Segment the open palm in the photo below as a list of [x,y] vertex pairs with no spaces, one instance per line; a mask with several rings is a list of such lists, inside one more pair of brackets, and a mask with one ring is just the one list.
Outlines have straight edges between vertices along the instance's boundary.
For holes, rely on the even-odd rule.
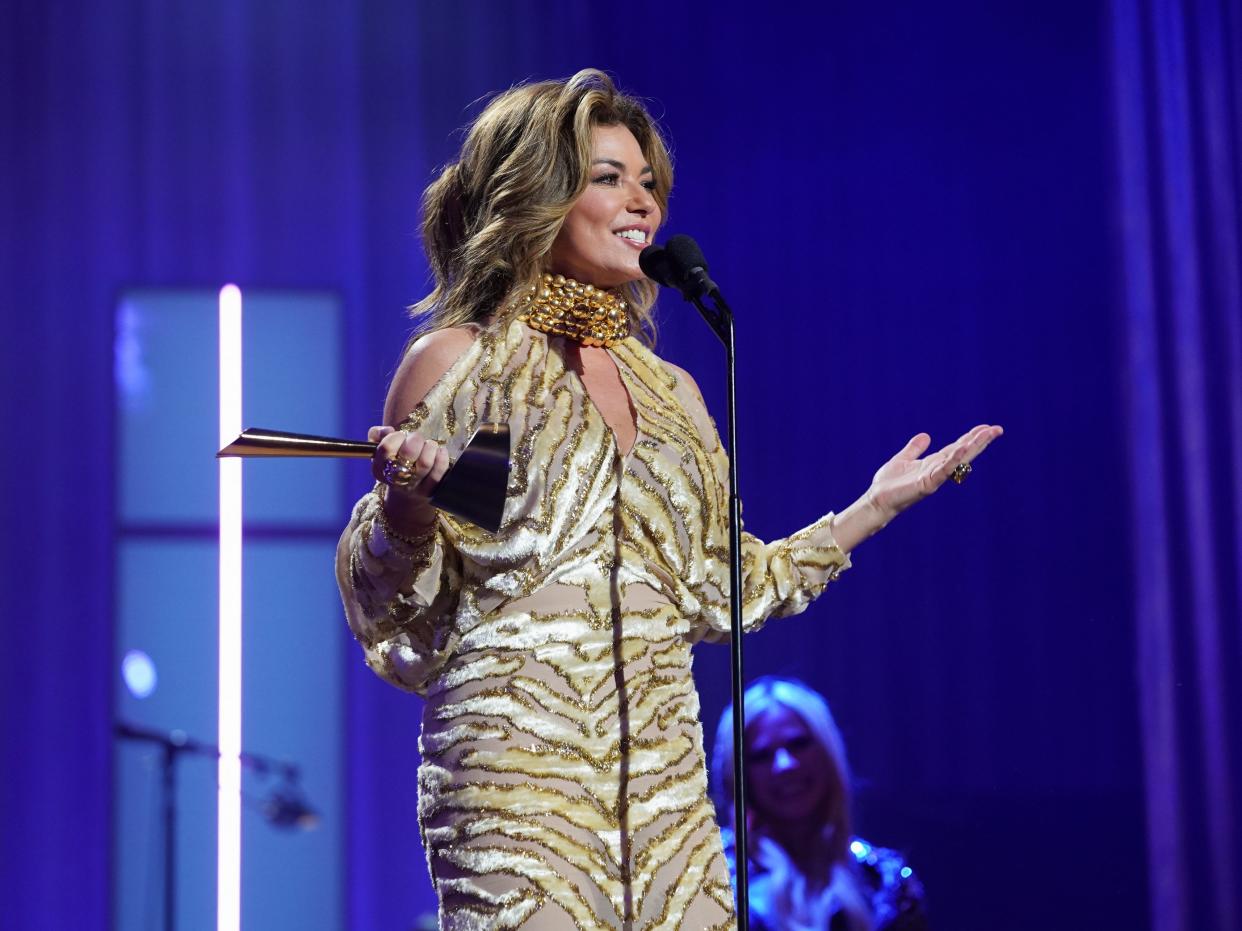
[[957,440],[934,453],[924,456],[932,440],[927,433],[918,433],[904,447],[875,473],[868,494],[870,501],[885,518],[886,522],[913,504],[936,491],[951,475],[960,464],[968,464],[1004,431],[1000,426],[978,425]]

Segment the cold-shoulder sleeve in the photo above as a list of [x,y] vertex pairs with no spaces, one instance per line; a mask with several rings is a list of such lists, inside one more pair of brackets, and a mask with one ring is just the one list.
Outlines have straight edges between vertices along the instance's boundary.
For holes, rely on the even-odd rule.
[[[462,592],[463,561],[459,534],[453,531],[446,516],[440,512],[430,532],[418,539],[407,539],[391,532],[384,521],[382,502],[384,486],[378,484],[359,500],[339,541],[336,563],[337,580],[350,629],[364,650],[367,663],[379,676],[399,687],[424,695],[451,657],[459,635],[454,622]],[[479,337],[448,369],[402,422],[401,429],[416,430],[445,447],[451,459],[458,457],[478,418],[473,406],[480,393],[476,372],[480,358],[493,343],[490,337]]]
[[460,584],[460,560],[448,541],[440,521],[421,539],[406,539],[390,533],[383,518],[379,487],[360,499],[339,542],[336,565],[338,582],[349,626],[364,650],[368,665],[379,675],[396,686],[422,694],[451,655],[454,643],[452,617]]

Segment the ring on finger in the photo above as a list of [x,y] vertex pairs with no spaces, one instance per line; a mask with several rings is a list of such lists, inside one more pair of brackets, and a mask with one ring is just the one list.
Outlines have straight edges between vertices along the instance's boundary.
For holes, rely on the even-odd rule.
[[962,462],[955,466],[950,475],[954,483],[959,485],[963,483],[968,475],[973,471],[972,465],[968,462]]
[[416,463],[411,459],[399,456],[385,461],[382,471],[382,477],[385,484],[395,487],[402,487],[410,484],[416,476]]

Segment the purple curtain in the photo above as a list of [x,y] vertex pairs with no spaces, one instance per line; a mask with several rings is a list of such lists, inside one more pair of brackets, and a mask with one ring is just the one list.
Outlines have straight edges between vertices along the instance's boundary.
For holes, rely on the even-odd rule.
[[1242,920],[1239,886],[1238,780],[1242,777],[1242,599],[1242,282],[1242,15],[1237,4],[1215,0],[1114,0],[1113,35],[1125,365],[1133,535],[1131,555],[1135,572],[1139,699],[1145,772],[1152,929],[1158,931],[1237,928]]

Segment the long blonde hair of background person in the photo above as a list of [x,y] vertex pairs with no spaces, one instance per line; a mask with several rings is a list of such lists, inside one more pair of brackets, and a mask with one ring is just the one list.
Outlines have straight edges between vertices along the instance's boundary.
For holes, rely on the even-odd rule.
[[[765,676],[748,687],[744,696],[747,730],[761,713],[780,706],[797,715],[825,752],[831,764],[831,784],[816,817],[821,825],[820,836],[830,854],[830,876],[807,878],[785,850],[766,833],[762,813],[750,806],[748,828],[751,861],[760,868],[752,875],[767,874],[769,910],[761,916],[774,931],[826,931],[834,914],[847,914],[850,931],[871,931],[872,913],[851,852],[850,772],[841,734],[825,700],[814,690],[793,680]],[[724,821],[732,825],[734,793],[733,710],[731,704],[721,717],[714,746],[713,768]]]

